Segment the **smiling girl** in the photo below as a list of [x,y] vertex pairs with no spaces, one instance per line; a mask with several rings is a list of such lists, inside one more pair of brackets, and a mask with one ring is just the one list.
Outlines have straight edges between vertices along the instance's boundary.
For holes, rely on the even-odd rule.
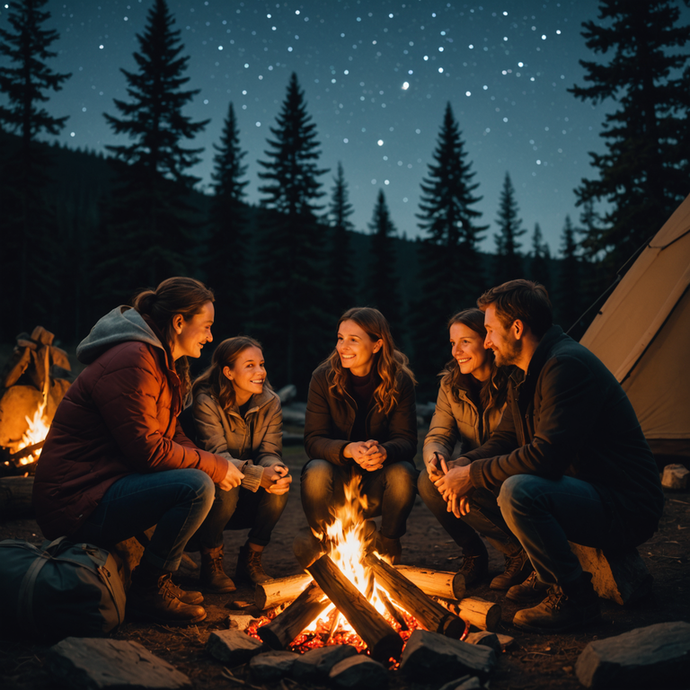
[[460,518],[453,516],[435,484],[445,472],[457,463],[463,463],[462,454],[476,448],[486,442],[501,420],[507,397],[508,370],[496,367],[493,352],[484,348],[485,337],[484,312],[473,308],[461,312],[452,317],[449,323],[449,332],[452,357],[441,374],[441,381],[434,414],[424,441],[423,454],[426,469],[419,475],[418,486],[420,496],[449,534],[463,551],[463,563],[460,570],[468,587],[477,584],[488,575],[488,556],[486,548],[474,529],[485,535],[490,542],[506,555],[506,571],[492,580],[492,589],[507,589],[528,574],[523,558],[524,553],[517,542],[506,542],[502,532],[494,529],[483,517],[478,507],[482,490],[475,490],[473,497],[477,503],[474,510]]
[[215,500],[206,519],[195,535],[194,542],[201,550],[201,581],[208,592],[230,592],[237,588],[223,570],[223,533],[225,529],[250,529],[247,542],[241,547],[237,564],[237,576],[255,584],[269,580],[261,564],[261,553],[269,541],[274,527],[285,508],[291,477],[282,460],[282,412],[279,398],[268,385],[261,344],[249,337],[239,336],[222,341],[214,352],[211,366],[195,381],[193,411],[198,443],[202,447],[231,461],[243,475],[242,483],[228,492],[217,486]]
[[400,537],[406,532],[406,521],[414,503],[417,472],[413,463],[417,442],[417,425],[413,375],[408,366],[407,357],[395,347],[387,320],[378,310],[371,308],[354,308],[347,311],[339,320],[336,346],[333,352],[313,373],[308,396],[305,425],[305,448],[310,459],[303,469],[301,483],[303,506],[310,526],[315,534],[323,537],[326,524],[332,521],[331,507],[344,502],[343,486],[353,475],[361,478],[362,493],[367,497],[366,519],[381,515],[377,549],[395,562],[401,557]]

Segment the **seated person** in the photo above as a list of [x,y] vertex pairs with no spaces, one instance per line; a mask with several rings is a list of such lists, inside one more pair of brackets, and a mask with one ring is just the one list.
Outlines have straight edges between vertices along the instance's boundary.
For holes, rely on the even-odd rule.
[[236,570],[237,576],[253,584],[262,583],[269,579],[262,566],[261,555],[287,502],[291,477],[282,460],[282,412],[279,398],[268,385],[261,345],[245,335],[223,340],[214,351],[211,365],[194,383],[193,412],[198,442],[204,449],[229,459],[243,475],[242,483],[228,491],[217,485],[212,509],[192,540],[201,550],[201,582],[208,592],[230,592],[237,588],[223,570],[223,533],[225,529],[250,529],[247,541],[240,549]]

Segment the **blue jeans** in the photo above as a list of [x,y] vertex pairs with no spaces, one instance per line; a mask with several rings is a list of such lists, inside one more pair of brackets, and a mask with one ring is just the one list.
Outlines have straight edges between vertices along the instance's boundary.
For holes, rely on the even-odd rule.
[[498,498],[498,505],[509,529],[517,536],[530,559],[539,579],[548,584],[567,584],[577,579],[583,571],[577,558],[572,552],[568,542],[595,547],[602,547],[613,520],[595,487],[587,482],[570,477],[565,477],[555,480],[525,474],[512,476],[503,483]]
[[260,487],[255,493],[239,486],[229,491],[224,491],[216,486],[215,498],[211,510],[190,543],[188,547],[206,549],[215,548],[223,544],[223,531],[227,529],[232,530],[241,530],[249,528],[248,541],[258,546],[265,546],[269,543],[272,531],[284,511],[288,498],[288,493],[280,495],[273,494]]
[[165,571],[175,571],[179,566],[185,545],[203,521],[212,506],[215,488],[213,481],[208,475],[198,469],[177,469],[142,474],[131,474],[115,482],[107,491],[96,508],[74,534],[69,535],[71,539],[95,544],[107,548],[121,541],[135,536],[155,525],[156,529],[141,558],[149,564]]
[[473,489],[468,495],[470,510],[468,515],[457,518],[447,510],[447,504],[436,487],[429,478],[426,470],[421,471],[418,482],[418,491],[424,502],[456,544],[464,550],[467,546],[471,546],[477,532],[487,539],[495,548],[507,555],[514,555],[522,550],[520,543],[507,526],[500,512],[493,494],[483,489]]
[[309,525],[315,532],[323,533],[325,525],[333,521],[332,508],[345,504],[345,497],[343,491],[344,484],[353,476],[358,475],[361,480],[361,493],[367,497],[367,507],[364,512],[363,520],[381,515],[381,536],[388,538],[399,538],[406,533],[406,521],[413,507],[416,494],[417,469],[410,462],[398,462],[389,464],[374,472],[369,472],[353,465],[337,466],[325,460],[311,459],[303,468],[301,478],[301,495],[302,503]]

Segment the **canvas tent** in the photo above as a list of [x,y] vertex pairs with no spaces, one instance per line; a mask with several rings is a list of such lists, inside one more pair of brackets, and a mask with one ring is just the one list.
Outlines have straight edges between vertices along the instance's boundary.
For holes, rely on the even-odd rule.
[[597,355],[614,374],[627,393],[635,409],[644,433],[656,455],[690,461],[690,197],[689,195],[641,253],[605,303],[582,338],[580,342]]

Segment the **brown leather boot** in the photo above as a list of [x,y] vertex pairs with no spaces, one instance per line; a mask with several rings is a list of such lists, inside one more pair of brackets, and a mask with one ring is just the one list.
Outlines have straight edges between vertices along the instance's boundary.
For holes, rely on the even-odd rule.
[[532,571],[528,577],[522,584],[518,584],[511,587],[506,594],[506,598],[521,604],[535,604],[541,601],[546,597],[549,587],[549,585],[539,580],[535,571]]
[[273,578],[267,575],[263,569],[261,561],[261,551],[257,551],[250,548],[249,543],[245,543],[240,549],[238,557],[236,572],[236,577],[244,580],[255,585],[261,584]]
[[384,537],[379,531],[376,536],[376,549],[380,555],[388,558],[393,565],[400,563],[402,548],[401,543],[399,538],[390,538]]
[[517,611],[513,620],[514,627],[531,632],[552,634],[559,633],[600,621],[601,617],[598,597],[591,583],[591,574],[583,572],[576,581],[562,586],[553,585],[549,589],[548,595],[541,603],[534,607]]
[[150,566],[141,565],[133,572],[132,583],[127,595],[127,614],[140,620],[170,625],[186,625],[195,624],[204,620],[207,615],[205,609],[200,606],[185,604],[176,597],[174,592],[175,588],[169,572],[160,571]]
[[464,576],[465,582],[465,586],[469,588],[477,585],[488,577],[488,553],[482,541],[478,539],[470,546],[463,548],[463,562],[458,572]]
[[202,586],[206,592],[219,593],[228,593],[236,590],[236,586],[230,577],[228,577],[223,568],[223,545],[210,549],[201,548],[201,562],[200,579]]
[[182,602],[186,604],[197,605],[203,602],[204,598],[201,592],[192,590],[186,591],[182,589],[182,588],[171,580],[171,585],[174,595]]
[[523,583],[533,569],[530,561],[525,551],[521,550],[518,554],[511,556],[505,555],[505,569],[503,573],[493,578],[490,584],[490,589],[501,590],[506,590],[515,585]]

